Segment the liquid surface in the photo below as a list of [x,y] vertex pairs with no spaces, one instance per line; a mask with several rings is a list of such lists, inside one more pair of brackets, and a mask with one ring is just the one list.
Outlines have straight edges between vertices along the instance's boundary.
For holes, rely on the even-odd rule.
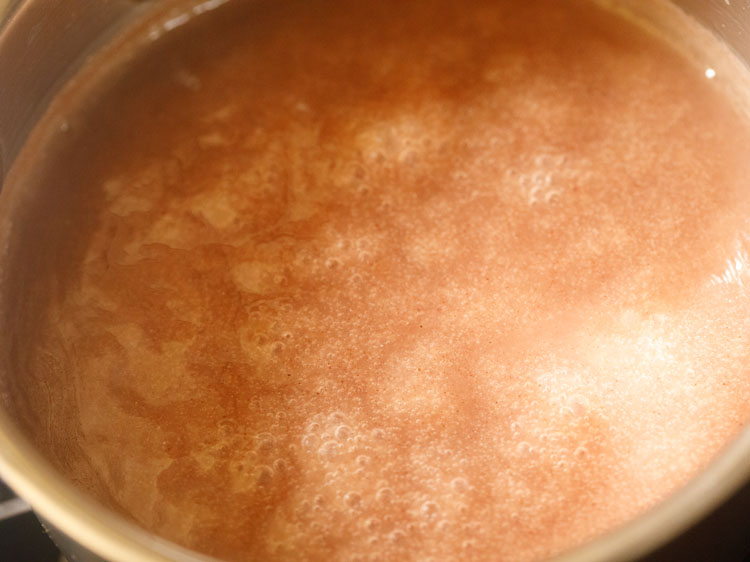
[[229,560],[536,560],[561,552],[634,518],[694,476],[746,422],[750,413],[750,304],[746,295],[748,195],[748,126],[699,67],[639,28],[585,1],[469,2],[263,2],[224,6],[162,37],[128,68],[90,115],[115,115],[103,124],[87,116],[86,107],[68,113],[60,134],[89,139],[43,177],[98,194],[84,220],[92,223],[75,269],[51,303],[21,384],[29,431],[58,467],[101,500],[168,539]]

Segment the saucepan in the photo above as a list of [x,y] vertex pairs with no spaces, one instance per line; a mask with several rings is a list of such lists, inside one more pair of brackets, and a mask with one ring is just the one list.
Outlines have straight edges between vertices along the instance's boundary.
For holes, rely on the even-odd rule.
[[[169,10],[172,3],[126,0],[0,0],[0,186],[11,169],[32,130],[58,91],[92,58],[106,49],[111,39],[143,22],[156,10]],[[70,560],[149,561],[165,560],[194,561],[210,559],[160,539],[95,502],[56,472],[17,427],[8,407],[8,397],[0,383],[0,476],[31,506]],[[670,542],[743,490],[744,495],[733,521],[722,520],[723,531],[738,533],[737,526],[746,525],[750,534],[750,506],[747,501],[750,476],[750,430],[749,426],[700,474],[671,497],[629,524],[559,557],[560,562],[584,562],[638,559]],[[742,60],[750,64],[750,0],[674,0],[678,6],[722,39]],[[0,382],[8,375],[9,359],[19,338],[33,338],[14,317],[1,317],[0,340]],[[0,208],[0,250],[8,225],[13,219]],[[12,268],[33,268],[33,263],[10,263],[0,262],[0,274]],[[3,287],[5,303],[14,300],[10,290],[25,290],[22,286]],[[51,201],[66,194],[50,193]],[[714,534],[712,541],[721,542],[721,534]],[[6,309],[0,306],[0,315],[6,314]]]

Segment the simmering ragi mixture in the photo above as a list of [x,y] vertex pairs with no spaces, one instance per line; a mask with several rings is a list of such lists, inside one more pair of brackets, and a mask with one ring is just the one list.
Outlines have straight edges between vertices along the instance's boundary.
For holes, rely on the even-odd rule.
[[63,188],[91,193],[78,225],[87,232],[73,265],[51,294],[12,391],[30,410],[19,415],[33,439],[61,471],[101,501],[165,538],[223,559],[276,561],[538,560],[584,542],[641,514],[698,474],[750,417],[750,301],[747,296],[750,122],[724,90],[728,80],[651,27],[584,0],[264,1],[210,5],[191,4],[146,28],[101,75],[97,96],[81,94],[54,106],[48,120],[60,147],[40,158],[32,190]]

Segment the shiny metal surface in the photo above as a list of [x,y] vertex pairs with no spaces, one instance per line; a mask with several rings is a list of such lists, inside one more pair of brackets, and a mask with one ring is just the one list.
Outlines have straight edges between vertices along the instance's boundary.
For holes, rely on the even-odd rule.
[[750,61],[750,0],[676,0],[675,3],[698,20],[701,24],[720,38],[728,45],[745,61]]
[[115,29],[132,15],[134,3],[126,0],[71,1],[67,0],[51,0],[40,2],[10,2],[6,1],[7,19],[0,37],[0,92],[0,162],[6,163],[0,169],[7,169],[18,153],[26,137],[58,89],[84,61],[86,56],[104,43]]
[[[0,0],[0,183],[9,169],[34,126],[55,94],[86,60],[118,31],[152,9],[150,4],[128,0]],[[163,541],[92,502],[60,477],[23,437],[7,414],[0,409],[0,475],[26,500],[47,523],[53,536],[71,560],[92,561],[172,560],[205,561],[209,559]],[[559,562],[623,561],[636,559],[669,540],[703,517],[738,489],[750,477],[750,428],[747,428],[705,471],[669,500],[625,527],[558,558]],[[675,0],[677,4],[725,41],[744,61],[750,61],[750,0]]]

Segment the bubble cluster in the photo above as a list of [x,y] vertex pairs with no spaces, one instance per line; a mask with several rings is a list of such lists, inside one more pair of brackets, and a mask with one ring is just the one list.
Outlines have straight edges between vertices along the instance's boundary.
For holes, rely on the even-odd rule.
[[564,153],[558,154],[539,153],[533,156],[524,156],[519,162],[517,167],[511,167],[506,170],[505,175],[506,181],[516,185],[527,204],[531,206],[542,204],[552,204],[561,199],[566,192],[588,180],[591,174],[590,169],[590,164],[587,160],[573,161]]

